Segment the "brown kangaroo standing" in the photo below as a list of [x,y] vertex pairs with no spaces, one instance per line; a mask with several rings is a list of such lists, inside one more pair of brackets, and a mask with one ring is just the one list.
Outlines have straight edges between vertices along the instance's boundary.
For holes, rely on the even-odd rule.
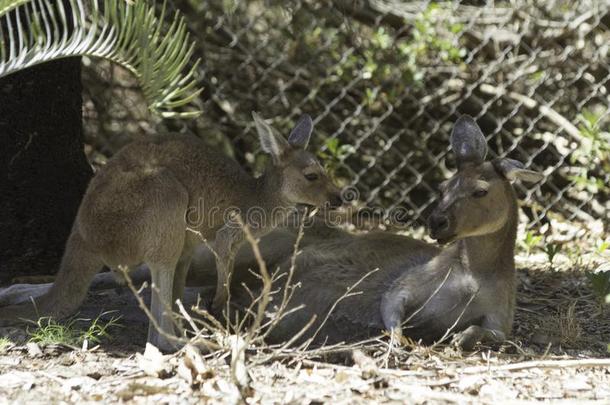
[[397,334],[403,332],[413,338],[431,342],[443,337],[447,331],[457,332],[453,339],[467,350],[479,341],[504,341],[511,331],[515,304],[515,277],[514,250],[518,218],[518,205],[511,182],[515,180],[538,181],[543,175],[525,169],[521,163],[511,159],[485,160],[487,149],[485,138],[474,120],[468,116],[462,116],[455,124],[451,138],[451,145],[458,162],[458,172],[441,186],[438,203],[429,220],[430,235],[448,246],[440,247],[406,237],[384,233],[353,235],[347,233],[309,244],[298,257],[294,282],[302,284],[296,291],[288,308],[305,307],[283,318],[271,335],[274,341],[285,341],[294,336],[315,314],[318,320],[303,338],[309,337],[321,324],[335,302],[353,285],[371,270],[379,268],[354,289],[361,292],[338,303],[315,339],[319,342],[354,341],[379,334],[384,329]]
[[[235,161],[212,149],[196,137],[180,135],[130,144],[114,156],[91,181],[79,209],[55,283],[49,292],[36,300],[36,307],[29,303],[0,308],[0,319],[36,318],[40,316],[64,317],[73,314],[82,302],[93,277],[105,265],[111,268],[132,267],[144,263],[150,268],[153,285],[151,312],[165,334],[174,335],[173,319],[164,306],[182,297],[186,277],[194,248],[202,240],[187,227],[200,232],[204,239],[213,240],[218,256],[217,264],[218,282],[213,304],[215,309],[221,308],[227,298],[225,285],[230,279],[235,253],[244,240],[241,226],[230,219],[229,212],[238,211],[255,235],[265,234],[281,221],[290,209],[299,204],[318,206],[326,204],[338,205],[342,202],[339,191],[332,183],[314,155],[306,151],[313,127],[311,118],[306,115],[299,120],[287,141],[253,112],[255,123],[263,151],[271,155],[271,161],[262,177],[254,178],[245,172]],[[150,323],[148,341],[165,350],[170,350],[175,346]]]

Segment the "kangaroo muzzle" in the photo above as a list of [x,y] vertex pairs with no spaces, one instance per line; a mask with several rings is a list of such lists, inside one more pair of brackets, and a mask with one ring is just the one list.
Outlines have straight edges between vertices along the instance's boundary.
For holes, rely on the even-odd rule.
[[453,231],[451,224],[452,222],[449,216],[443,213],[433,213],[428,220],[428,226],[431,237],[436,240],[440,243],[447,243],[451,241],[455,238],[455,234]]
[[344,203],[343,199],[340,193],[337,192],[330,195],[328,203],[330,208],[337,208],[341,207]]

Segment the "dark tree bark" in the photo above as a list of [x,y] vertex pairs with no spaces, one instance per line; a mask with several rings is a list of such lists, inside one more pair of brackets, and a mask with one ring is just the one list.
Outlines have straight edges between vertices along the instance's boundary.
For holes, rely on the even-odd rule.
[[53,274],[57,271],[66,242],[81,199],[92,173],[83,149],[81,109],[82,105],[80,73],[81,69],[80,58],[71,58],[43,64],[0,79],[0,284],[6,283],[16,276]]

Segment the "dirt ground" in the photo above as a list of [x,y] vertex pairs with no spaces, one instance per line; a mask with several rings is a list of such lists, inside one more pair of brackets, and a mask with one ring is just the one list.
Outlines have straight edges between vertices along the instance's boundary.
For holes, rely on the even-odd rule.
[[385,338],[360,346],[357,351],[345,350],[341,356],[296,356],[249,366],[250,388],[240,393],[233,381],[228,359],[196,360],[186,351],[174,356],[142,355],[146,339],[147,320],[128,291],[105,290],[91,293],[79,315],[92,318],[105,310],[120,310],[122,327],[110,330],[111,338],[88,350],[55,345],[26,344],[27,334],[24,329],[8,328],[0,329],[0,335],[8,336],[16,343],[0,350],[0,403],[202,403],[239,403],[242,393],[247,403],[454,403],[523,403],[541,401],[557,403],[610,403],[610,316],[602,311],[582,271],[568,269],[550,269],[548,265],[520,261],[518,306],[512,341],[495,348],[480,347],[472,353],[463,353],[450,346],[427,347],[415,345],[396,349],[387,368],[382,365],[387,346]]

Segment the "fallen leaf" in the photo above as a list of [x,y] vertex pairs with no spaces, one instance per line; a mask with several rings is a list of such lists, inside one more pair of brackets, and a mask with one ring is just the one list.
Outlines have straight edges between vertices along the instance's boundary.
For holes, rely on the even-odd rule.
[[171,357],[164,355],[153,345],[147,342],[145,351],[143,355],[139,353],[136,354],[136,361],[141,370],[146,374],[152,377],[165,378],[171,375],[172,367],[167,360]]
[[214,370],[206,366],[199,349],[189,344],[184,347],[184,354],[178,366],[177,373],[181,377],[192,386],[199,386],[204,381],[215,376]]

